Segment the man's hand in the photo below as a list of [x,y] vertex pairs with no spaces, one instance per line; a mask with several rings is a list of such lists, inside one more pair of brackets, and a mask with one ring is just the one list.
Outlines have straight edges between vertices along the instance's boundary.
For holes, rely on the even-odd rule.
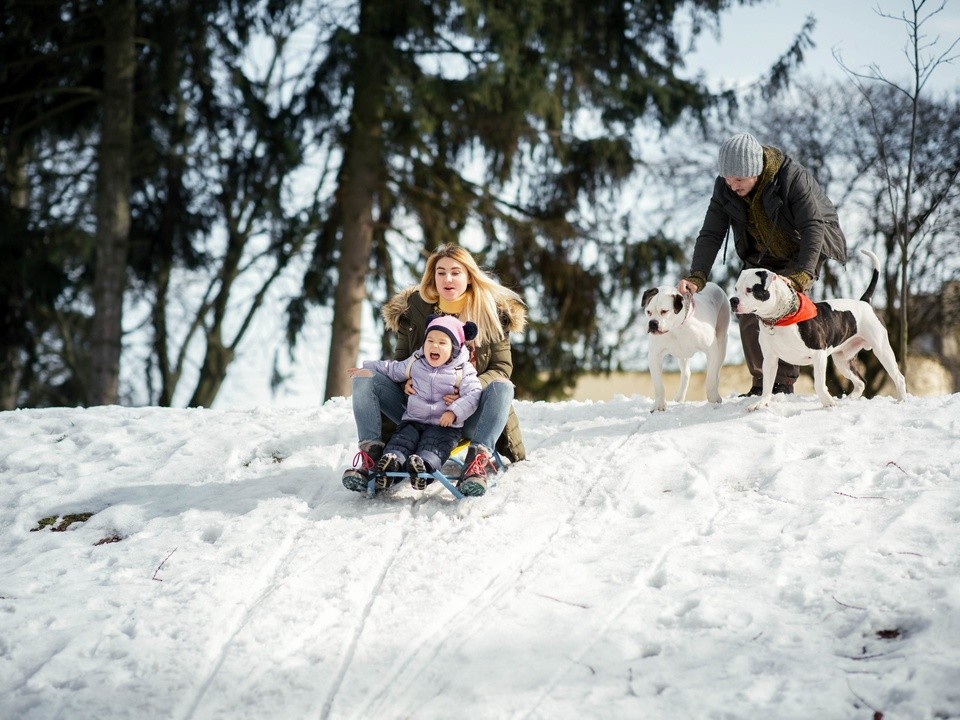
[[351,378],[362,377],[373,377],[373,371],[368,370],[361,368],[348,368],[347,373]]
[[404,391],[407,395],[411,396],[416,394],[413,383],[412,378],[408,379],[404,385]]
[[797,292],[806,292],[812,283],[814,278],[805,271],[800,270],[786,276],[788,280]]
[[688,279],[684,278],[678,282],[676,289],[683,295],[691,295],[699,290],[698,289],[697,285]]
[[453,394],[444,395],[443,398],[445,404],[449,405],[456,401],[459,397],[459,390],[460,389],[456,388]]

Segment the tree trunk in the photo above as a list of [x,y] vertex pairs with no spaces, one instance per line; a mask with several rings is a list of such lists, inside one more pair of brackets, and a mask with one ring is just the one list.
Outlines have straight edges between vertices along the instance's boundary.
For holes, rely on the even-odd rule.
[[211,407],[226,377],[227,371],[234,358],[234,351],[223,343],[219,329],[206,335],[207,349],[201,366],[197,385],[193,395],[188,404],[189,407]]
[[[0,411],[16,409],[21,376],[23,371],[23,353],[20,341],[12,335],[6,336],[6,329],[21,328],[24,324],[24,309],[15,301],[7,303],[4,298],[0,298],[0,314],[7,314],[6,318],[0,315],[0,332],[5,336],[0,336]],[[5,161],[6,171],[6,184],[11,189],[9,202],[12,210],[26,212],[28,207],[28,198],[25,154],[11,142],[9,147],[0,150],[0,161]]]
[[[372,174],[366,173],[360,161],[353,161],[345,170],[350,176],[341,181],[341,201],[344,217],[343,233],[338,269],[338,284],[335,292],[331,342],[324,399],[350,395],[350,381],[346,370],[355,365],[359,350],[361,334],[362,306],[366,296],[366,280],[372,243],[372,197],[369,180],[373,180]],[[369,181],[362,180],[365,175]]]
[[350,394],[350,382],[346,370],[355,365],[360,346],[362,306],[366,296],[366,281],[372,245],[374,201],[382,182],[382,155],[383,85],[386,75],[383,59],[390,40],[381,36],[372,7],[374,2],[361,2],[361,17],[357,59],[353,75],[353,104],[337,196],[342,210],[343,224],[329,359],[324,399]]
[[17,409],[17,399],[19,383],[22,370],[22,364],[18,348],[6,345],[0,348],[0,412]]
[[[234,358],[233,346],[223,342],[223,328],[228,309],[231,290],[239,275],[239,269],[248,235],[236,226],[237,219],[228,217],[228,240],[226,250],[218,274],[219,287],[209,309],[210,317],[208,322],[201,322],[208,311],[203,306],[198,311],[197,319],[204,332],[206,350],[194,392],[188,404],[189,407],[211,407],[226,376],[227,369]],[[225,193],[225,198],[235,197],[236,192]],[[229,214],[229,200],[223,204]]]
[[123,300],[125,287],[130,223],[130,208],[129,204],[133,118],[133,81],[136,63],[134,50],[135,0],[114,0],[104,4],[103,16],[104,36],[104,78],[102,108],[103,114],[99,155],[97,202],[97,243],[94,288],[94,313],[91,334],[91,377],[89,405],[115,404],[118,399]]
[[[172,91],[176,100],[176,111],[172,115],[170,128],[171,140],[166,159],[166,196],[161,219],[155,277],[156,294],[152,311],[152,322],[154,333],[154,349],[160,382],[157,404],[163,407],[170,407],[180,379],[183,366],[183,358],[178,356],[175,363],[171,358],[168,324],[168,303],[174,263],[176,236],[178,230],[179,214],[186,194],[184,186],[187,107],[181,90],[176,86]],[[183,341],[185,346],[189,343],[189,337]],[[175,55],[179,58],[179,44]],[[179,10],[176,17],[183,17]]]

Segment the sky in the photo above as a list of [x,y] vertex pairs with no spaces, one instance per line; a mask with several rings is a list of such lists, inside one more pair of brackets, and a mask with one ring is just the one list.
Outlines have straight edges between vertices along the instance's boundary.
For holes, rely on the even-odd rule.
[[[705,33],[698,42],[698,50],[689,60],[690,68],[702,69],[715,81],[733,85],[751,83],[775,62],[791,44],[809,14],[817,19],[813,33],[814,47],[806,51],[802,72],[815,78],[845,79],[846,74],[833,54],[838,53],[847,67],[856,72],[867,72],[874,63],[890,80],[907,81],[912,71],[904,53],[908,40],[906,26],[898,19],[912,7],[906,0],[858,0],[854,2],[838,2],[834,0],[774,0],[751,6],[734,8],[722,14],[719,39]],[[942,11],[931,16],[922,26],[922,45],[929,45],[923,55],[942,54],[960,35],[960,0],[946,0]],[[946,90],[955,91],[960,82],[960,45],[950,55],[956,58],[951,64],[941,64],[932,75],[930,88],[938,92]],[[941,4],[941,0],[926,0],[919,17],[929,16]]]
[[[507,469],[486,496],[458,501],[436,484],[419,494],[406,484],[388,496],[370,498],[343,489],[339,477],[356,449],[350,404],[341,398],[313,408],[233,410],[143,408],[43,409],[0,414],[0,719],[51,720],[55,718],[166,719],[537,719],[806,720],[816,718],[905,720],[960,717],[960,396],[842,401],[827,411],[810,395],[778,397],[769,410],[748,413],[744,399],[727,396],[722,405],[670,403],[666,412],[652,414],[650,398],[620,396],[607,403],[517,403],[529,458]],[[66,516],[93,513],[57,532]]]

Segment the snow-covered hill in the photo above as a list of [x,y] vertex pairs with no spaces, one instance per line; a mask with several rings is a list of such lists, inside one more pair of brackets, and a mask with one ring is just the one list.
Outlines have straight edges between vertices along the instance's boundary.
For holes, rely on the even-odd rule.
[[719,408],[693,402],[651,415],[649,398],[620,398],[608,403],[518,403],[530,458],[510,469],[487,497],[456,502],[439,486],[370,500],[342,489],[338,477],[353,456],[355,435],[348,400],[309,409],[266,409],[244,412],[139,408],[57,409],[0,413],[0,719],[65,718],[358,718],[778,718],[960,718],[960,395],[942,397],[848,401],[825,411],[813,396],[778,398],[771,412],[746,413],[746,400],[729,399]]

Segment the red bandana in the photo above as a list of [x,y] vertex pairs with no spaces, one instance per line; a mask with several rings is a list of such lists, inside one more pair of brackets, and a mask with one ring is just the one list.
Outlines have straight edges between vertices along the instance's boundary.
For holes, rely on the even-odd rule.
[[817,308],[811,299],[802,293],[797,293],[799,305],[798,309],[794,312],[783,317],[773,324],[780,326],[794,324],[816,317],[817,313]]

